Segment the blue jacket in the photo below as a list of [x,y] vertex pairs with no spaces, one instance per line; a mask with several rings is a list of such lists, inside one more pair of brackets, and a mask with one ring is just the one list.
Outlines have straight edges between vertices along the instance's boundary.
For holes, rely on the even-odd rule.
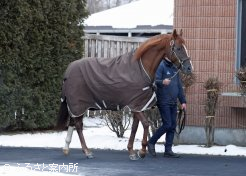
[[186,103],[186,101],[183,90],[182,84],[180,79],[179,74],[178,74],[172,78],[170,83],[169,85],[165,85],[162,83],[165,78],[170,78],[177,72],[177,68],[170,62],[166,60],[165,60],[161,62],[156,72],[156,81],[155,81],[157,88],[156,92],[157,96],[157,105],[173,104],[177,104],[177,100],[178,98],[181,104]]

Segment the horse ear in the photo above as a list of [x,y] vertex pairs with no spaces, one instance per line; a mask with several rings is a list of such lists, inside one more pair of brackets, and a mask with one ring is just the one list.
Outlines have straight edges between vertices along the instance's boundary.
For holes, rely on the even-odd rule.
[[178,35],[176,29],[174,29],[172,35],[174,39],[176,39]]
[[183,34],[183,32],[181,28],[180,30],[180,36],[184,35]]

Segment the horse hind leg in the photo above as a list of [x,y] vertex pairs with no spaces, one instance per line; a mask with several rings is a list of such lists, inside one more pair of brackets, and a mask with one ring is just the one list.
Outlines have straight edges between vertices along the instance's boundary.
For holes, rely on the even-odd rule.
[[85,154],[88,159],[94,158],[94,157],[93,153],[89,150],[86,144],[83,133],[83,126],[82,117],[84,116],[80,116],[80,117],[75,118],[75,125],[80,141],[82,149],[82,150]]
[[69,146],[71,142],[73,133],[74,127],[70,126],[68,128],[67,135],[65,141],[65,145],[63,149],[63,151],[64,155],[68,155],[69,153]]
[[69,153],[69,146],[71,142],[74,129],[74,125],[75,125],[74,123],[74,119],[70,117],[69,125],[68,128],[67,135],[65,141],[65,145],[63,149],[63,151],[64,155],[68,155]]

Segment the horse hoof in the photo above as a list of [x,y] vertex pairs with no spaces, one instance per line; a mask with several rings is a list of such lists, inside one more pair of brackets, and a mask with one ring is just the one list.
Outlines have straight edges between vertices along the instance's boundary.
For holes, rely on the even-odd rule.
[[141,158],[145,158],[146,154],[146,152],[144,152],[141,150],[140,149],[137,153],[138,157]]
[[87,159],[93,159],[94,157],[93,153],[91,152],[86,154]]
[[134,160],[139,160],[140,157],[139,156],[135,154],[130,154],[132,155],[129,155],[130,160],[136,161]]
[[69,153],[69,149],[65,149],[64,147],[63,151],[64,155],[68,155]]

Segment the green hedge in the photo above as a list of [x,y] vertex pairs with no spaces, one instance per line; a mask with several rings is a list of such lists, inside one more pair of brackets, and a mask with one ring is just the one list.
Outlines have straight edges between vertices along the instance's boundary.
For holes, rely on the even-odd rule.
[[1,0],[0,3],[0,128],[4,128],[8,127],[28,130],[33,129],[45,129],[53,126],[56,118],[60,102],[60,94],[63,74],[68,64],[72,61],[82,57],[83,51],[83,41],[81,37],[84,35],[83,28],[83,21],[88,15],[85,8],[86,4],[86,0]]

